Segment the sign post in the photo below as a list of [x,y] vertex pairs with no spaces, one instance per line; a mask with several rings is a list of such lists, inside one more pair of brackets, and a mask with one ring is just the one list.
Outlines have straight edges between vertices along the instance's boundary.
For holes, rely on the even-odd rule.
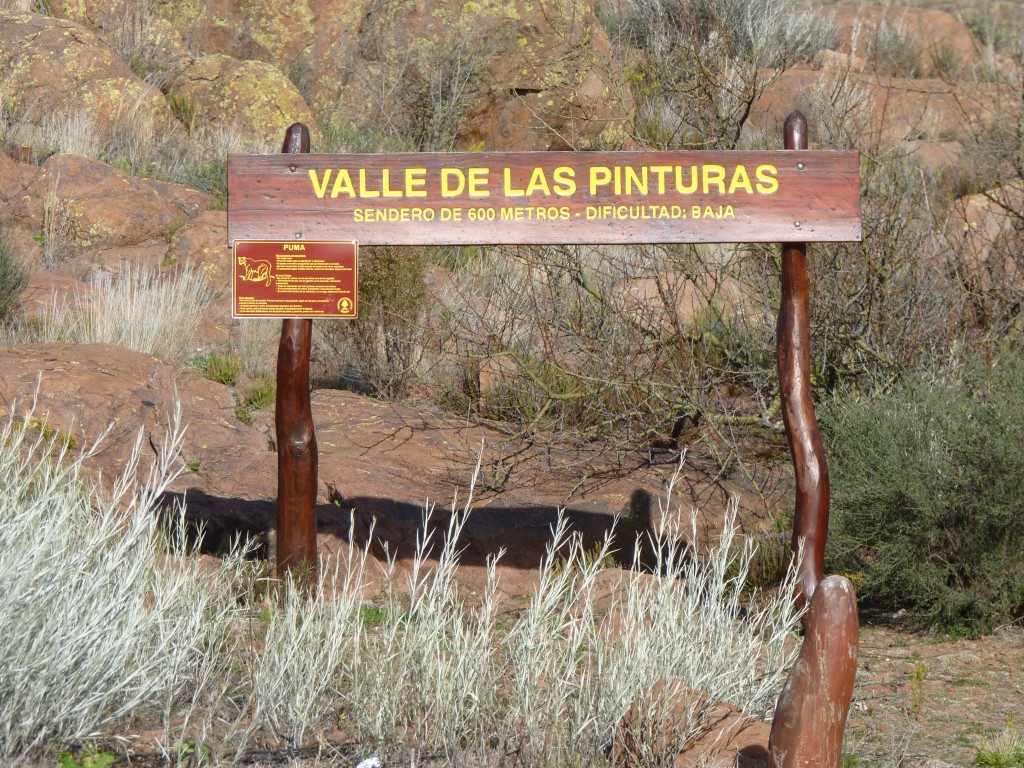
[[[277,570],[279,576],[296,568],[315,568],[317,564],[316,521],[315,505],[317,488],[318,454],[310,402],[309,369],[313,320],[306,318],[283,319],[277,362],[277,395],[275,409],[275,423],[278,458],[278,482],[276,548]],[[293,124],[286,133],[281,152],[288,157],[310,152],[310,135],[307,127],[301,124]]]
[[[808,150],[806,118],[796,111],[786,120],[783,151],[452,153],[401,153],[386,155],[309,155],[309,132],[301,123],[289,127],[281,155],[231,155],[228,160],[228,237],[235,250],[237,316],[284,316],[278,361],[277,435],[279,462],[277,561],[279,573],[316,560],[317,451],[309,400],[309,361],[312,317],[353,317],[358,307],[356,245],[621,244],[629,243],[776,242],[782,243],[782,299],[777,329],[777,348],[783,416],[794,464],[797,491],[792,551],[798,562],[797,600],[808,608],[802,650],[777,706],[770,743],[769,765],[777,767],[838,766],[856,665],[857,623],[855,595],[847,579],[823,576],[829,505],[827,468],[811,399],[807,243],[861,240],[859,153]],[[324,255],[333,248],[350,249],[351,267]]]

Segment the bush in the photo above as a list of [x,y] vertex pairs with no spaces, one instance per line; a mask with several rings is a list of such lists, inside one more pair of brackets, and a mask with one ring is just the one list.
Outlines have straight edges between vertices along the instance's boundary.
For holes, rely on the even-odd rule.
[[863,565],[865,581],[861,596],[887,609],[905,608],[922,626],[982,633],[1024,614],[1024,357],[1019,351],[1005,353],[990,364],[975,359],[931,383],[921,377],[872,402],[849,404],[829,410],[823,420],[833,446],[832,469],[834,500],[833,555],[852,555]]
[[365,390],[385,399],[402,399],[416,378],[416,372],[424,353],[424,338],[429,307],[426,280],[429,263],[427,250],[415,248],[376,247],[363,250],[360,259],[359,290],[359,318],[350,321],[322,324],[317,327],[317,355],[326,379]]

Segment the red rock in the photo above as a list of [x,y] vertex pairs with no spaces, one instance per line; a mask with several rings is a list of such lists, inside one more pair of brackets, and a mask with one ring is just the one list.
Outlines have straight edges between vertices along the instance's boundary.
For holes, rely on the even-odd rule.
[[[454,120],[457,147],[502,150],[619,147],[625,140],[624,125],[632,106],[623,75],[590,3],[583,0],[555,0],[465,3],[442,0],[387,5],[371,0],[351,2],[324,2],[316,39],[302,59],[313,76],[307,78],[311,105],[318,113],[338,123],[378,120],[385,125],[402,125],[410,110],[434,120]],[[426,86],[441,67],[443,81],[423,99],[393,86],[399,81]],[[466,90],[457,85],[451,93],[442,89],[471,71]]]
[[36,231],[42,231],[44,210],[48,199],[52,196],[71,224],[70,234],[79,250],[98,250],[137,245],[153,240],[163,240],[170,229],[194,217],[209,206],[208,197],[201,192],[175,184],[136,178],[102,162],[79,155],[61,154],[49,158],[17,204],[14,214],[17,219],[35,221]]
[[1020,264],[1019,241],[1020,211],[1024,209],[1024,188],[1005,186],[960,199],[953,204],[945,238],[962,264],[964,277],[972,289],[984,293],[991,292],[1024,291],[1024,273]]
[[675,751],[678,738],[692,730],[694,734],[687,739],[672,762],[675,767],[702,766],[709,768],[732,768],[737,765],[752,768],[768,768],[767,744],[770,732],[770,725],[753,718],[727,703],[710,699],[700,692],[676,682],[667,692],[665,682],[660,682],[640,696],[644,702],[659,701],[653,706],[658,713],[657,722],[645,722],[643,712],[645,707],[638,702],[633,704],[616,728],[611,757],[612,763],[619,768],[641,768],[654,759],[660,764]]
[[40,123],[55,116],[85,115],[104,141],[115,124],[129,120],[161,130],[167,130],[175,123],[162,93],[136,76],[99,36],[79,24],[30,13],[0,11],[0,89],[18,112],[24,113],[31,122]]
[[838,51],[845,53],[853,53],[884,68],[884,56],[876,55],[874,49],[879,38],[879,29],[895,30],[892,44],[903,37],[919,48],[920,59],[917,63],[921,75],[942,75],[952,69],[969,69],[979,63],[979,47],[967,27],[953,15],[939,9],[901,6],[832,6],[839,39]]
[[314,140],[318,137],[318,124],[302,96],[280,70],[266,62],[237,59],[219,54],[205,56],[195,60],[183,69],[171,85],[172,97],[192,113],[199,125],[204,124],[233,133],[241,140],[255,147],[279,147],[285,129],[294,122],[304,122],[314,133]]

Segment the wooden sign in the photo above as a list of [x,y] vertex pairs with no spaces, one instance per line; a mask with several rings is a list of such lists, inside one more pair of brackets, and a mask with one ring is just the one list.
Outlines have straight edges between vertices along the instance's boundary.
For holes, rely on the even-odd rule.
[[858,152],[790,151],[765,152],[655,152],[414,153],[382,155],[230,155],[228,161],[228,240],[355,240],[365,245],[518,244],[821,241],[861,240],[859,158]]
[[252,241],[235,240],[233,251],[233,318],[355,318],[358,312],[358,248],[356,242]]

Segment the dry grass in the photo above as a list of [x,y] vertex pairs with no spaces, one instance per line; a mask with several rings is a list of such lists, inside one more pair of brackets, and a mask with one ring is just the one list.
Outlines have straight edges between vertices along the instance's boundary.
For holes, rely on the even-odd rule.
[[135,351],[153,355],[171,363],[184,364],[194,353],[192,339],[201,319],[202,310],[215,297],[203,270],[187,267],[167,276],[144,267],[125,264],[116,276],[95,272],[89,293],[70,296],[56,296],[32,324],[24,326],[19,342],[52,341],[68,341],[81,344],[98,342],[115,344]]

